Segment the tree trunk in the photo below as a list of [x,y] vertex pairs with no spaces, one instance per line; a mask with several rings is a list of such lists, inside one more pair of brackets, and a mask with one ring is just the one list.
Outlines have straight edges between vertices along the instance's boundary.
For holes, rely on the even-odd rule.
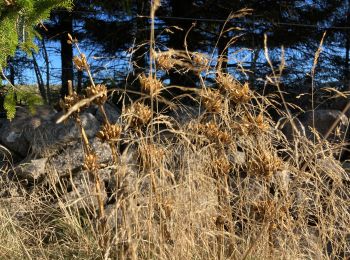
[[41,72],[36,59],[34,51],[32,51],[33,64],[35,73],[37,80],[39,91],[45,103],[48,103],[47,98],[47,94],[45,88],[44,83]]
[[43,54],[46,67],[46,91],[47,101],[49,105],[51,103],[51,99],[50,82],[50,68],[49,59],[46,47],[45,40],[43,37],[42,40]]
[[15,72],[14,61],[12,57],[8,57],[7,61],[9,70],[9,74],[8,78],[11,84],[14,85],[15,81]]
[[[140,19],[136,19],[135,28],[135,45],[137,46],[137,50],[135,52],[133,56],[134,71],[136,77],[145,70],[146,66],[146,47],[144,44],[147,39],[148,34],[147,33],[145,28],[147,28],[147,20],[146,20],[142,18],[138,18]],[[141,0],[137,0],[137,5],[136,12],[137,10],[137,15],[147,15],[145,12],[145,1]]]
[[82,93],[82,85],[83,71],[79,70],[78,69],[77,76],[77,93],[80,94]]
[[[221,68],[221,69],[223,73],[227,73],[228,57],[229,47],[228,49],[229,38],[226,32],[221,35],[221,38],[219,39],[217,48],[218,50],[218,57],[222,59]],[[224,25],[220,26],[220,32],[224,30],[223,26]]]
[[[189,20],[172,20],[170,23],[171,26],[177,26],[183,30],[171,29],[175,32],[170,35],[168,45],[168,47],[177,50],[185,50],[185,37],[188,31],[192,27],[192,22],[189,18]],[[176,69],[169,70],[170,83],[171,85],[178,86],[192,87],[196,86],[196,81],[193,76],[193,73],[189,72],[185,73],[183,72],[179,73]],[[189,17],[192,15],[190,13],[193,8],[193,0],[171,0],[172,13],[171,13],[173,17]],[[174,97],[184,94],[182,90],[174,88],[171,92],[170,95]],[[195,40],[190,41],[190,37],[187,37],[187,47],[189,51],[193,51],[194,45]],[[191,100],[185,100],[183,102],[187,103]]]
[[[345,55],[344,74],[344,81],[345,89],[350,90],[350,76],[349,65],[350,47],[350,38],[349,31],[346,30],[345,33]],[[346,26],[349,26],[350,24],[350,0],[348,0],[347,3],[347,15]]]
[[61,96],[62,98],[67,95],[68,95],[68,82],[69,80],[73,81],[73,61],[72,63],[73,55],[73,49],[72,45],[67,42],[68,38],[68,33],[72,35],[73,33],[73,19],[71,14],[67,11],[60,13],[60,21],[62,30],[60,39],[61,47],[61,64],[62,68],[61,81],[62,79]]

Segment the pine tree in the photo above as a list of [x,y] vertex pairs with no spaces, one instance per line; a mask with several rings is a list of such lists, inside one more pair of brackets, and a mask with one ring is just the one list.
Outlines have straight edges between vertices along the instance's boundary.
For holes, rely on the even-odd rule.
[[[37,48],[33,41],[37,35],[35,28],[41,21],[49,17],[51,9],[62,7],[68,8],[72,5],[72,0],[4,0],[0,2],[0,69],[2,70],[6,65],[8,58],[9,57],[14,55],[18,47],[29,53]],[[15,99],[14,90],[12,89],[6,97],[4,106],[7,111],[7,115],[9,119],[13,118],[15,114]]]

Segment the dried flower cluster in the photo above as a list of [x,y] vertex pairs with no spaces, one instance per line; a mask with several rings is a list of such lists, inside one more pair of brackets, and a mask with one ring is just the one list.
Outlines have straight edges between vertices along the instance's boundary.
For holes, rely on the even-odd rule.
[[142,127],[146,125],[151,121],[153,114],[152,110],[147,106],[141,103],[134,103],[134,104],[126,109],[126,116],[128,123],[131,127]]
[[99,94],[100,96],[94,99],[93,102],[94,103],[97,105],[102,105],[106,102],[108,97],[107,94],[107,88],[105,85],[101,84],[98,84],[94,86],[90,86],[86,88],[86,94],[88,98],[90,98],[94,96]]
[[143,74],[142,73],[139,77],[141,88],[144,92],[150,95],[151,97],[159,95],[163,87],[163,84],[154,76],[150,75],[146,76]]
[[195,129],[193,130],[197,129],[199,134],[206,136],[211,142],[218,143],[227,144],[231,143],[232,140],[230,134],[225,131],[222,131],[215,122],[208,122],[210,123],[202,124],[200,123],[193,126],[190,126],[190,128]]
[[100,167],[98,162],[97,160],[97,156],[92,152],[90,152],[86,154],[84,160],[83,168],[88,171],[93,172],[97,171]]
[[121,126],[118,124],[110,125],[112,124],[104,124],[102,128],[97,134],[96,136],[103,142],[105,141],[109,141],[113,140],[114,141],[120,138],[120,136],[122,132],[122,126]]
[[176,61],[170,56],[172,55],[168,52],[163,52],[165,53],[161,53],[157,54],[156,58],[156,62],[160,69],[161,68],[163,70],[168,71],[175,67]]
[[74,56],[73,58],[73,62],[76,68],[81,71],[88,69],[89,67],[86,57],[84,54],[79,55],[81,56]]
[[269,150],[265,148],[260,148],[259,150],[258,148],[258,153],[256,153],[252,156],[248,162],[248,170],[251,174],[255,175],[259,175],[269,179],[271,178],[273,174],[280,170],[283,165],[283,162],[281,158],[274,154]]
[[219,73],[216,80],[219,85],[220,90],[227,95],[229,99],[236,103],[246,103],[251,100],[252,96],[249,86],[247,82],[243,84],[243,87],[235,78],[228,74]]
[[[216,171],[219,176],[224,176],[225,176],[229,174],[232,168],[232,166],[230,162],[226,157],[227,156],[220,156],[218,159],[214,160],[213,167],[214,169],[212,170]],[[217,177],[219,177],[218,176],[214,176]]]
[[233,122],[231,125],[231,129],[235,130],[236,133],[240,135],[248,135],[259,134],[266,131],[270,128],[269,122],[265,119],[262,113],[261,112],[258,116],[254,117],[253,117],[249,115],[244,116],[240,122]]
[[200,91],[200,95],[201,101],[204,107],[210,112],[215,112],[217,113],[221,111],[222,109],[223,98],[222,97],[219,91],[213,89],[207,88],[205,88]]
[[[64,112],[65,113],[72,107],[81,100],[81,96],[79,96],[76,92],[72,92],[59,101],[59,104],[62,109]],[[78,110],[77,112],[79,112]]]
[[203,71],[207,70],[209,63],[209,59],[203,54],[196,52],[191,52],[181,51],[170,49],[166,51],[155,54],[157,64],[162,70],[168,71],[172,69],[176,69],[179,71],[192,71],[198,74]]

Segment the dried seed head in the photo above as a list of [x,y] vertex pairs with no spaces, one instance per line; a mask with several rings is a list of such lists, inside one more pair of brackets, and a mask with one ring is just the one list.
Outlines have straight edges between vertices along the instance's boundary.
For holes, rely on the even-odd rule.
[[88,98],[90,98],[96,95],[101,93],[101,96],[95,98],[93,102],[98,105],[102,105],[106,102],[108,97],[107,94],[107,88],[105,85],[101,84],[97,84],[96,86],[91,86],[86,89],[86,94]]
[[163,87],[162,83],[154,76],[151,75],[147,76],[143,75],[145,74],[141,74],[139,77],[140,82],[141,86],[141,89],[152,97],[155,96],[159,95]]
[[157,54],[156,58],[156,62],[160,69],[167,71],[168,71],[175,67],[174,66],[176,62],[171,56],[172,55],[168,52],[163,53]]
[[197,128],[198,132],[203,135],[207,137],[211,142],[218,143],[227,144],[231,143],[232,139],[229,133],[226,132],[221,130],[220,129],[215,122],[208,122],[210,123],[202,124],[197,124],[193,127],[190,128]]
[[201,100],[202,98],[202,103],[207,110],[211,112],[220,112],[222,109],[222,104],[223,102],[221,94],[216,90],[211,89],[207,88],[205,88],[201,90],[200,94]]
[[260,113],[255,119],[254,117],[255,124],[258,129],[262,131],[265,131],[269,129],[269,123],[265,120],[264,119],[263,113]]
[[65,114],[72,106],[73,106],[81,100],[81,97],[75,92],[73,92],[59,101],[59,104]]
[[79,58],[79,56],[74,56],[73,58],[73,62],[75,66],[78,70],[83,71],[85,68],[86,70],[90,67],[89,66],[87,62],[86,56],[83,54],[81,54]]
[[151,121],[153,114],[152,110],[147,106],[141,103],[134,103],[133,105],[128,108],[127,108],[126,112],[127,116],[126,115],[129,125],[132,127],[141,127],[146,125]]
[[197,70],[199,72],[201,72],[207,69],[208,68],[209,60],[205,55],[197,52],[192,52],[191,55],[192,62],[194,66]]
[[107,141],[119,139],[122,131],[122,127],[118,124],[110,125],[112,124],[105,124],[102,128],[97,134],[96,137],[98,137],[102,142]]
[[257,117],[247,116],[243,117],[242,121],[240,122],[235,122],[230,125],[231,129],[235,130],[235,132],[241,135],[259,134],[268,130],[270,126],[268,121],[264,119],[263,113],[260,113]]
[[153,166],[160,167],[159,166],[165,157],[165,150],[161,147],[157,145],[153,144],[144,144],[139,147],[139,152],[143,167],[146,168],[150,168],[153,164]]
[[248,167],[250,172],[253,174],[262,176],[268,179],[270,179],[274,173],[280,169],[281,169],[283,163],[282,159],[278,157],[278,156],[271,153],[269,149],[259,148],[258,153],[253,155],[248,163]]
[[97,161],[97,157],[94,153],[90,152],[85,157],[84,163],[83,166],[84,169],[90,171],[95,171],[99,169],[99,163]]
[[221,176],[225,176],[231,172],[232,166],[229,161],[225,156],[223,156],[218,159],[214,160],[214,171],[220,176],[215,176],[217,177]]
[[159,53],[155,53],[156,61],[158,66],[162,69],[166,71],[176,68],[178,72],[192,71],[198,74],[208,68],[209,60],[205,55],[197,52],[189,52],[170,49],[167,51]]
[[216,80],[219,85],[220,88],[229,98],[230,99],[236,103],[246,103],[250,100],[252,96],[249,87],[248,83],[244,83],[243,87],[237,80],[235,80],[231,75],[227,74],[219,73]]

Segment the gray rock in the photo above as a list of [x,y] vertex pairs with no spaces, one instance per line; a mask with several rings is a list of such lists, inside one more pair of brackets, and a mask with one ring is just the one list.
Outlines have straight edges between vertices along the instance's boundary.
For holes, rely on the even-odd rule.
[[[49,155],[56,152],[62,147],[67,144],[75,141],[80,139],[80,131],[76,123],[73,119],[69,119],[66,123],[56,124],[55,120],[51,120],[30,131],[26,131],[24,134],[25,138],[31,146],[33,153],[38,155],[45,156]],[[100,127],[100,124],[96,118],[92,114],[88,113],[84,113],[80,115],[81,121],[86,133],[88,138],[94,137]]]
[[[319,109],[321,110],[310,111],[304,113],[297,118],[294,119],[294,122],[300,134],[312,140],[314,136],[312,129],[310,129],[314,127],[317,132],[323,137],[328,131],[337,118],[340,117],[341,119],[337,127],[339,131],[335,131],[338,133],[333,133],[329,138],[329,140],[339,140],[343,137],[347,127],[349,120],[347,116],[341,115],[341,111],[337,110],[329,110],[325,109],[323,110]],[[284,122],[281,123],[281,128],[286,137],[291,140],[293,136],[293,131],[291,123],[284,119]],[[313,113],[314,115],[314,121],[313,118]],[[313,121],[315,124],[314,126]]]
[[[118,122],[120,119],[121,113],[118,108],[110,104],[106,103],[104,105],[105,112],[110,122],[110,123],[114,124]],[[104,123],[104,118],[101,111],[98,108],[95,116],[100,123]]]
[[43,159],[31,160],[31,161],[27,163],[23,163],[14,168],[14,172],[16,176],[19,180],[23,180],[34,181],[41,179],[45,174],[45,168],[47,160],[47,158],[41,158]]
[[0,128],[0,143],[1,143],[13,152],[14,152],[24,157],[28,155],[28,151],[33,143],[32,137],[34,137],[35,129],[41,129],[51,121],[55,115],[56,111],[48,106],[41,106],[36,108],[35,114],[33,114],[25,108],[21,107],[17,109],[16,116],[11,122],[7,120],[2,120]]
[[[71,182],[72,187],[72,191],[67,193],[62,196],[62,202],[70,207],[75,207],[80,210],[89,209],[93,209],[97,210],[99,205],[95,184],[88,175],[79,175],[80,178],[74,178]],[[106,192],[104,188],[103,183],[101,183],[101,190],[99,195],[102,197],[103,203],[105,203],[107,196]]]
[[27,156],[29,148],[29,142],[24,138],[23,133],[25,128],[18,128],[14,125],[15,121],[15,119],[13,123],[8,121],[4,123],[0,129],[0,142],[7,148],[13,152],[14,152],[24,157]]
[[199,110],[199,107],[191,106],[184,106],[182,105],[177,108],[177,109],[170,112],[169,115],[171,117],[180,125],[183,125],[190,122],[192,120],[199,117],[200,113],[199,112],[203,113],[204,111],[203,109]]
[[[49,170],[57,172],[59,176],[63,176],[68,175],[72,172],[76,174],[82,171],[82,166],[84,162],[83,146],[81,142],[76,142],[65,146],[60,153],[55,154],[50,157],[48,164]],[[112,153],[110,148],[108,144],[100,142],[99,138],[95,138],[90,140],[92,147],[95,152],[97,157],[100,164],[104,164],[108,163],[112,161]]]
[[339,123],[338,125],[340,129],[340,134],[344,133],[348,124],[349,120],[347,116],[341,114],[341,111],[337,110],[315,110],[313,114],[313,112],[312,111],[304,113],[300,118],[301,121],[305,127],[307,137],[312,137],[312,132],[309,127],[313,127],[313,115],[314,113],[314,117],[315,128],[322,136],[326,134],[329,129],[335,121],[339,116],[341,118]]

